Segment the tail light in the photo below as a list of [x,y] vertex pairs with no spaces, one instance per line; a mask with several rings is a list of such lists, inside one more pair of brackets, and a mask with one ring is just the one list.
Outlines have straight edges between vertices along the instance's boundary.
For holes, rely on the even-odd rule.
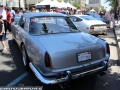
[[109,31],[110,27],[109,24],[108,26],[106,26]]
[[106,43],[106,50],[109,55],[110,53],[110,48],[108,43]]
[[51,62],[49,54],[46,52],[45,55],[44,59],[45,61],[45,67],[50,68],[51,66]]
[[90,29],[92,31],[94,31],[94,26],[91,26]]

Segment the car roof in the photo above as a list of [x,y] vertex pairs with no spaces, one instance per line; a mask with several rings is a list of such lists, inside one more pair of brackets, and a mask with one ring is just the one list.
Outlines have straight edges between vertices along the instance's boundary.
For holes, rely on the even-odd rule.
[[76,17],[83,16],[89,16],[87,15],[70,15],[73,16],[78,16]]
[[30,18],[40,16],[59,16],[57,17],[61,16],[59,17],[64,16],[68,16],[66,15],[61,13],[51,12],[27,12],[29,13],[24,13],[24,16]]

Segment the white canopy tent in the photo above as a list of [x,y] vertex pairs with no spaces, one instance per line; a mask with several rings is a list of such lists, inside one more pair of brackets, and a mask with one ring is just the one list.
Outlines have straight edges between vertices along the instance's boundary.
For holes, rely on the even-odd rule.
[[42,2],[35,4],[38,5],[50,5],[51,0],[43,0]]
[[56,0],[52,0],[54,1],[49,0],[51,1],[51,4],[50,3],[51,7],[56,7],[61,8],[61,4]]
[[67,5],[67,7],[74,9],[76,9],[76,7],[75,7],[68,2],[66,3]]
[[92,8],[89,12],[93,13],[97,12],[93,9]]
[[61,4],[60,2],[60,7],[63,8],[67,8],[67,4],[62,0]]
[[50,1],[52,0],[43,0],[43,1],[35,5],[50,5],[50,7],[56,7],[60,8],[61,7],[60,3],[56,0]]

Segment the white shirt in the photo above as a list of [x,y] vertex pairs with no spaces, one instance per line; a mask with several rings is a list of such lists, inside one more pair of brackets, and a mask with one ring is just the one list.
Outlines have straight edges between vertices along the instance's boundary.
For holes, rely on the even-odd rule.
[[7,18],[6,11],[4,10],[0,10],[0,14],[2,14],[3,18],[2,16],[2,20],[6,20]]

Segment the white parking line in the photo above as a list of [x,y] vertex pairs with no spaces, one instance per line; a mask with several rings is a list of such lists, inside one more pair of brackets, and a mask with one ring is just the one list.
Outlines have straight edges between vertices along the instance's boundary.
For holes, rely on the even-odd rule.
[[25,77],[31,73],[28,72],[23,73],[21,76],[20,76],[7,85],[8,87],[13,86],[23,79]]

